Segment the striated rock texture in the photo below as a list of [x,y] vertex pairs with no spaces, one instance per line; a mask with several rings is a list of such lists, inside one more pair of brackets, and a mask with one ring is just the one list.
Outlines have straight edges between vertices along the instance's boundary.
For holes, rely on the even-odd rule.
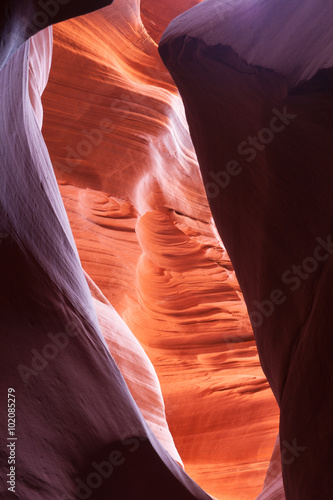
[[[276,441],[263,498],[282,498],[278,429],[278,408],[261,369],[246,306],[227,253],[213,222],[182,104],[173,81],[158,56],[156,43],[170,20],[197,2],[162,1],[158,8],[149,0],[118,0],[104,10],[55,26],[51,75],[52,37],[49,28],[24,43],[35,30],[70,16],[78,15],[111,2],[51,2],[60,17],[48,15],[47,24],[35,26],[40,3],[7,3],[2,31],[0,86],[1,127],[0,200],[1,220],[1,296],[3,388],[14,387],[17,398],[18,471],[16,496],[8,493],[5,481],[1,483],[0,496],[36,500],[86,498],[127,500],[209,498],[183,471],[179,464],[210,494],[219,499],[253,500],[260,492]],[[256,264],[254,234],[238,250],[248,254],[247,264],[250,278]],[[294,459],[293,441],[282,437],[282,462]],[[2,479],[7,474],[6,436],[2,436]],[[28,17],[30,29],[23,37],[18,20]],[[1,406],[1,420],[5,429],[6,409]],[[42,105],[40,97],[47,83]]]
[[[332,318],[332,236],[333,206],[331,192],[333,179],[332,148],[333,37],[331,23],[333,8],[329,2],[301,2],[253,1],[219,2],[207,0],[173,21],[161,39],[160,52],[182,95],[193,140],[215,223],[233,263],[249,312],[262,365],[280,408],[280,435],[260,499],[285,498],[295,500],[331,497],[333,489],[331,448],[333,439],[332,418],[332,364],[333,348],[331,330]],[[276,465],[280,460],[282,464],[283,485]]]
[[[90,278],[84,275],[49,157],[40,129],[42,114],[40,95],[46,84],[52,49],[52,35],[50,30],[45,30],[21,46],[0,71],[0,112],[1,120],[0,163],[1,265],[0,274],[1,334],[2,340],[1,363],[4,375],[1,386],[1,397],[4,402],[8,391],[16,406],[16,428],[1,434],[1,498],[47,499],[97,499],[154,498],[209,499],[207,495],[187,476],[176,462],[179,458],[166,425],[162,398],[156,374],[141,346]],[[7,406],[1,405],[1,429],[7,429]],[[8,455],[15,467],[8,484]]]
[[[183,107],[171,78],[158,57],[157,48],[140,21],[139,3],[117,1],[109,9],[55,27],[53,63],[50,78],[43,100],[45,115],[43,132],[48,146],[83,267],[123,319],[148,354],[158,374],[165,402],[167,420],[186,471],[208,492],[218,498],[254,499],[261,491],[277,434],[278,410],[261,369],[246,309],[229,259],[214,226],[185,119]],[[161,9],[151,18],[158,27]],[[169,2],[171,15],[180,7]],[[150,5],[142,2],[142,11]]]
[[84,14],[111,4],[113,0],[81,0],[80,2],[71,0],[23,0],[2,0],[0,7],[0,70],[22,44],[32,36],[51,25],[70,18]]

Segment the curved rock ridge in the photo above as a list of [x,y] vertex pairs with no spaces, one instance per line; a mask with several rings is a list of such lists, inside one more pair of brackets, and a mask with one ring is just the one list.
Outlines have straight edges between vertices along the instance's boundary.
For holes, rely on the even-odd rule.
[[52,60],[53,38],[53,34],[52,29],[45,29],[38,34],[31,38],[30,42],[29,61],[29,97],[35,113],[36,119],[40,129],[42,129],[43,119],[43,108],[41,100],[41,96],[44,91],[48,81]]
[[158,43],[168,24],[180,14],[198,4],[201,0],[183,0],[179,2],[175,0],[161,0],[157,9],[156,4],[153,0],[141,0],[140,9],[142,21],[147,31],[154,41]]
[[333,14],[333,4],[327,0],[320,0],[315,3],[309,1],[291,0],[283,4],[283,9],[279,0],[205,0],[172,21],[162,39],[162,44],[184,32],[189,37],[201,38],[208,46],[215,46],[219,44],[232,47],[243,60],[252,65],[261,66],[273,70],[286,77],[290,88],[313,77],[319,70],[333,67],[333,41],[331,29],[331,22]]
[[114,360],[123,376],[130,391],[142,414],[154,434],[173,458],[182,466],[182,461],[175,447],[166,422],[164,407],[164,403],[159,382],[154,368],[148,357],[138,341],[115,310],[101,292],[88,275],[86,276],[93,299],[98,321],[105,340]]
[[82,15],[101,8],[111,4],[113,0],[80,0],[26,0],[23,2],[20,0],[3,0],[0,6],[0,70],[23,43],[35,34],[51,25],[73,17]]
[[[313,56],[325,38],[331,44],[333,29],[321,30],[330,14],[332,6],[324,2],[325,9],[317,11],[309,22],[313,4],[289,2],[268,23],[266,13],[274,11],[277,2],[252,2],[219,3],[206,1],[181,16],[170,24],[160,42],[160,53],[182,96],[191,133],[216,226],[230,256],[246,302],[263,368],[280,408],[280,433],[260,499],[283,498],[301,500],[317,498],[320,483],[320,498],[329,498],[333,490],[330,451],[333,436],[331,419],[332,409],[332,345],[330,327],[332,320],[332,230],[333,210],[331,188],[333,167],[331,158],[333,69],[331,59]],[[275,59],[276,65],[269,64],[269,58],[280,54],[275,37],[267,41],[268,28],[273,34],[280,29],[281,19],[287,19],[291,8],[296,13],[298,4],[300,19],[309,19],[304,32],[298,22],[290,35],[288,50]],[[303,38],[310,28],[314,49],[309,50]],[[242,34],[237,41],[227,38],[235,25]],[[249,60],[258,66],[248,64],[242,47],[249,48]],[[260,49],[267,40],[265,55]],[[280,474],[279,460],[282,465],[283,484]],[[254,21],[258,27],[252,38]],[[256,18],[249,12],[252,4]]]
[[[253,499],[261,490],[277,432],[277,408],[261,369],[245,305],[228,256],[213,224],[196,157],[190,137],[181,100],[169,75],[159,59],[156,45],[140,21],[139,2],[119,1],[103,11],[56,26],[54,32],[54,56],[49,83],[43,97],[45,118],[43,130],[83,267],[141,343],[157,371],[164,397],[168,423],[186,470],[199,484],[216,497]],[[155,17],[158,32],[158,23],[166,24],[165,14]],[[169,3],[169,12],[181,7]]]
[[[109,498],[156,498],[205,499],[209,498],[183,471],[154,436],[142,416],[108,348],[113,343],[112,350],[119,349],[118,363],[131,373],[130,364],[137,354],[135,392],[140,384],[139,373],[143,374],[142,388],[149,381],[151,412],[145,407],[147,399],[145,392],[140,390],[142,412],[149,416],[153,412],[155,419],[149,423],[158,429],[161,441],[171,442],[164,428],[164,416],[158,409],[162,402],[156,376],[144,353],[120,319],[97,291],[94,303],[82,268],[46,147],[40,130],[41,118],[38,91],[43,89],[50,61],[50,31],[43,31],[31,42],[26,42],[10,59],[0,73],[0,109],[1,113],[0,170],[1,180],[0,191],[1,275],[0,283],[2,331],[1,363],[4,371],[2,392],[10,388],[16,399],[17,425],[14,433],[18,443],[15,484],[9,492],[5,473],[1,475],[1,497],[33,500],[92,498],[103,500]],[[1,442],[2,471],[7,470],[6,437],[2,433]],[[1,409],[2,428],[6,427],[7,409]],[[133,351],[127,359],[122,342]],[[98,313],[105,335],[104,339],[99,325],[94,305]]]
[[[129,387],[134,398],[145,418],[156,435],[176,461],[182,463],[174,444],[166,423],[163,400],[159,383],[152,365],[140,345],[105,298],[106,303],[103,307],[95,296],[96,294],[102,296],[101,292],[97,293],[97,288],[89,277],[87,277],[90,287],[94,294],[94,303],[99,323],[108,346]],[[52,30],[44,30],[30,40],[29,67],[29,93],[38,124],[42,127],[43,111],[41,100],[41,96],[47,84],[51,64],[52,44]],[[108,215],[117,221],[135,217],[135,212],[129,203],[124,203],[120,205],[114,200],[112,205],[108,210]],[[101,208],[97,206],[96,215],[101,215]],[[119,229],[117,223],[114,228]],[[87,198],[88,193],[83,196]],[[123,353],[127,351],[127,355]]]

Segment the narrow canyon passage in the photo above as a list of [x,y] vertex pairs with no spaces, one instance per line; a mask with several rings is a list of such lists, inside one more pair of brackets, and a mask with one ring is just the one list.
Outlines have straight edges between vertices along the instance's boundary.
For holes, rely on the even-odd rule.
[[0,10],[0,259],[2,399],[11,397],[15,410],[0,406],[2,429],[16,412],[15,434],[2,434],[0,497],[33,500],[115,499],[124,500],[170,499],[267,500],[330,498],[331,389],[330,280],[332,259],[331,140],[332,77],[330,7],[322,10],[294,0],[281,9],[275,0],[253,2],[214,0],[162,0],[157,7],[151,0],[105,1],[31,0],[25,3],[4,2]]
[[[182,106],[173,83],[160,61],[156,45],[143,28],[132,2],[132,7],[114,4],[110,9],[55,27],[53,62],[49,82],[43,97],[44,113],[44,133],[83,266],[143,346],[156,370],[162,387],[168,424],[186,470],[204,489],[218,498],[227,495],[253,499],[260,493],[278,431],[278,409],[261,369],[245,305],[228,256],[215,230]],[[169,18],[156,20],[162,26],[155,36],[155,42],[173,16],[180,12],[180,6],[166,1],[163,11]],[[153,19],[150,3],[141,2],[141,10]],[[72,68],[71,92],[65,77],[68,67]],[[110,131],[100,129],[100,125],[105,118],[110,120]],[[161,15],[161,9],[154,9],[154,15]],[[239,438],[240,432],[248,443]]]

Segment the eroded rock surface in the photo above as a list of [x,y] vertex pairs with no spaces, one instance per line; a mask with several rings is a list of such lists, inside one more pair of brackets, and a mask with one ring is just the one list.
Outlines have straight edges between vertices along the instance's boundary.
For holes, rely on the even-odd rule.
[[[188,121],[215,223],[233,263],[247,306],[254,330],[262,365],[281,410],[280,438],[283,479],[286,498],[299,500],[330,497],[333,490],[329,453],[332,442],[332,363],[332,343],[329,325],[332,321],[332,231],[333,209],[331,190],[333,172],[331,152],[332,130],[332,29],[322,30],[332,12],[332,5],[321,1],[322,10],[310,2],[291,2],[282,7],[276,2],[224,2],[206,1],[173,21],[162,38],[160,52],[176,83],[184,101]],[[264,491],[260,498],[284,498],[283,485],[275,473],[266,479]],[[278,451],[274,451],[271,473],[276,467]]]
[[[50,30],[41,33],[22,46],[2,70],[1,205],[3,228],[1,284],[6,385],[17,387],[18,412],[31,411],[26,426],[17,428],[23,446],[18,483],[25,499],[71,499],[79,480],[81,496],[87,487],[92,498],[143,498],[209,498],[183,473],[176,461],[208,492],[218,498],[253,499],[261,490],[277,432],[277,406],[261,369],[245,303],[227,253],[217,233],[204,190],[202,179],[177,89],[158,56],[156,43],[168,21],[182,10],[179,4],[170,2],[158,13],[148,0],[141,4],[142,24],[139,1],[118,1],[105,10],[55,26],[51,75],[43,98],[44,116],[43,134],[48,148],[47,152],[40,130],[43,118],[40,96],[46,84],[51,63],[52,43]],[[87,484],[87,477],[96,470],[91,464],[120,451],[126,462],[95,490]],[[54,338],[49,333],[69,342],[53,359],[36,360],[39,371],[32,366],[33,360]],[[282,480],[276,466],[271,475],[276,483]],[[16,369],[19,365],[31,367],[36,373]],[[251,237],[242,250],[252,251]],[[149,442],[138,439],[148,435]],[[183,10],[196,2],[187,2]],[[55,171],[54,177],[48,151]]]

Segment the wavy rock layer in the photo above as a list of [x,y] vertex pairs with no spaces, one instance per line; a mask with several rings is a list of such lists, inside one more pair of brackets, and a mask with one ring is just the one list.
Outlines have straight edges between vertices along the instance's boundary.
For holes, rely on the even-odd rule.
[[[168,1],[162,15],[147,1],[142,2],[143,20],[151,19],[146,31],[140,19],[139,2],[119,1],[103,11],[55,27],[53,67],[43,101],[45,113],[44,133],[83,267],[105,296],[101,304],[95,302],[100,323],[110,349],[144,415],[148,420],[147,406],[141,406],[133,381],[139,376],[129,357],[123,365],[117,337],[111,339],[103,327],[105,314],[115,315],[110,305],[103,304],[109,301],[144,348],[155,368],[162,387],[168,423],[186,470],[202,486],[214,496],[222,498],[252,499],[260,492],[276,437],[278,412],[275,402],[261,369],[245,305],[228,256],[213,224],[198,165],[184,115],[184,109],[173,82],[158,57],[156,44],[148,34],[147,29],[156,40],[173,15],[180,12],[180,6]],[[158,422],[160,415],[155,397],[152,401],[150,421]],[[154,426],[155,435],[171,450],[170,438]],[[144,386],[147,376],[142,372]]]
[[51,25],[101,8],[111,4],[113,0],[83,0],[79,1],[59,0],[26,0],[23,2],[20,0],[2,0],[0,7],[0,37],[1,41],[0,60],[0,70],[22,44],[35,34]]
[[[160,388],[154,370],[145,353],[121,319],[83,271],[40,128],[42,117],[38,95],[44,88],[50,63],[52,38],[50,30],[44,30],[15,53],[0,72],[0,176],[0,225],[1,243],[0,296],[2,328],[1,364],[5,375],[1,387],[4,398],[8,388],[15,394],[17,422],[14,437],[7,439],[4,431],[1,436],[1,497],[39,500],[86,498],[105,500],[111,496],[116,499],[176,498],[205,500],[209,498],[183,471],[171,457],[179,459],[166,425]],[[15,481],[10,492],[7,483],[8,446],[15,447],[17,442]],[[7,427],[7,408],[3,405],[1,411],[1,428]],[[128,385],[110,354],[110,350],[115,353]],[[137,399],[136,404],[128,388]]]
[[[322,37],[322,30],[332,9],[325,1],[318,4],[291,2],[276,11],[277,2],[231,2],[224,4],[208,0],[172,22],[161,40],[160,52],[182,95],[191,132],[216,225],[234,265],[246,302],[254,330],[262,365],[278,402],[281,411],[280,438],[277,442],[261,499],[283,498],[300,500],[331,497],[333,489],[330,452],[332,444],[332,363],[333,347],[331,334],[332,312],[332,231],[333,209],[331,190],[333,175],[331,148],[332,134],[332,104],[333,74],[331,52],[333,42],[331,26]],[[313,43],[310,51],[304,36],[309,29]],[[282,464],[284,490],[277,465],[280,460]],[[278,44],[281,25],[286,43]],[[299,25],[298,15],[306,22],[305,31]],[[234,29],[239,29],[243,36],[236,38]],[[257,28],[252,38],[254,15]],[[303,77],[307,80],[296,86]]]

